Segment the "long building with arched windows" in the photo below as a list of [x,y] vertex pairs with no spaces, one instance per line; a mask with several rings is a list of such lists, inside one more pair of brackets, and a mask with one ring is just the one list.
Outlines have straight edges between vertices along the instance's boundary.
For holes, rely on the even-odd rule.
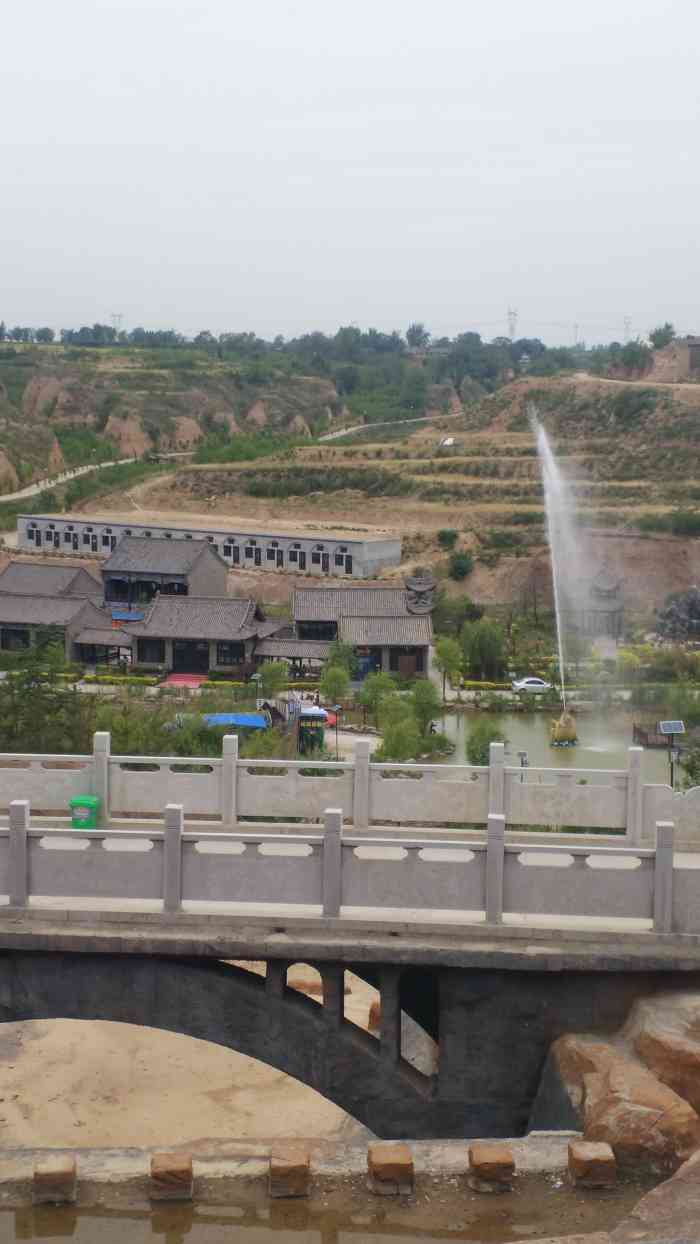
[[345,579],[370,579],[401,563],[401,540],[395,533],[359,528],[352,530],[326,529],[324,523],[294,526],[282,523],[277,527],[254,526],[223,518],[216,523],[201,516],[191,515],[187,524],[178,515],[171,524],[164,523],[162,513],[154,517],[144,510],[128,514],[99,515],[87,514],[19,514],[17,521],[17,546],[19,550],[89,554],[108,557],[124,537],[158,540],[196,540],[208,542],[229,567]]

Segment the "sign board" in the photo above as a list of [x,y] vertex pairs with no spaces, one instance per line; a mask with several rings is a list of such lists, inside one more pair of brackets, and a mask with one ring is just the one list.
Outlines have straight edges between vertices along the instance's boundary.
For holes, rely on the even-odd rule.
[[685,726],[683,721],[679,720],[669,720],[658,722],[658,733],[669,736],[685,733]]

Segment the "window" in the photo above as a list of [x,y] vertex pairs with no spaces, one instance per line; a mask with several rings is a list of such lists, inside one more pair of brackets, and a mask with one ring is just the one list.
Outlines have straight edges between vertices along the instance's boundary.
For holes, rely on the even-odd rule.
[[188,540],[192,540],[193,538],[192,534],[190,533],[186,533],[184,538]]
[[232,552],[232,546],[228,543],[223,545],[223,555],[226,557],[230,557]]
[[245,657],[245,647],[243,642],[225,642],[219,642],[217,645],[217,665],[232,665],[237,664],[243,661]]
[[112,533],[112,529],[108,527],[104,529],[106,533],[111,535]]
[[298,553],[297,549],[293,548],[289,550],[288,557],[289,561],[295,563],[298,561]]
[[320,544],[317,544],[314,549],[320,552],[324,551],[324,545]]
[[74,526],[71,524],[69,524],[67,529],[69,532],[73,532],[74,530]]
[[132,530],[130,529],[126,529],[124,533],[125,536],[130,537],[132,534]]
[[72,540],[72,536],[70,530],[64,531],[64,543],[70,543]]
[[143,537],[145,538],[149,538],[149,540],[152,536],[152,532],[149,530],[147,530],[143,532]]
[[207,542],[208,542],[213,545],[214,541],[214,537],[210,535],[209,534],[206,538]]
[[338,553],[337,551],[334,558],[334,562],[336,567],[344,567],[345,556],[342,552]]
[[88,533],[92,533],[93,532],[93,528],[92,526],[88,526],[86,529],[86,530]]
[[23,650],[29,647],[30,642],[28,629],[22,628],[18,628],[2,627],[0,647],[4,650],[11,651]]
[[276,556],[276,552],[274,547],[269,547],[266,552],[266,557],[268,561],[274,561]]
[[82,539],[83,540],[83,544],[89,546],[91,542],[91,538],[89,534],[88,533],[84,533]]
[[30,541],[34,541],[36,536],[36,530],[31,526],[27,531],[27,536]]
[[102,543],[103,547],[108,547],[110,543],[110,537],[106,534],[102,534]]
[[254,554],[254,548],[251,546],[246,546],[244,549],[244,554],[246,558],[252,558]]
[[321,553],[313,550],[311,557],[312,564],[316,564],[317,565],[321,563]]
[[164,534],[164,538],[167,539],[172,539],[172,533],[170,532],[165,532]]
[[275,540],[271,542],[271,546],[274,550],[275,549],[279,547],[279,542]]
[[165,643],[162,639],[138,638],[137,645],[138,660],[143,663],[148,664],[163,664],[165,660]]
[[49,532],[50,531],[54,531],[55,529],[55,525],[54,523],[50,523],[48,527]]

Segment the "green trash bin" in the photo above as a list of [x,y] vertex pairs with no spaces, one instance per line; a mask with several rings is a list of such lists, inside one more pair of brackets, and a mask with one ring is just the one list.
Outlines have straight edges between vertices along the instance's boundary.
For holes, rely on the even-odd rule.
[[75,797],[70,799],[69,804],[71,812],[72,828],[77,829],[92,829],[97,828],[100,808],[100,797],[89,795]]

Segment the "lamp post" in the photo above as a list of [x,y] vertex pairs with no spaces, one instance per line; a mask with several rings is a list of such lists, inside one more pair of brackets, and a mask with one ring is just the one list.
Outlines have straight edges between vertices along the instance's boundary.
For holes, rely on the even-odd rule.
[[675,775],[676,767],[680,759],[681,750],[679,746],[673,743],[669,749],[670,777],[671,790],[675,790]]
[[338,738],[339,716],[342,709],[341,705],[336,704],[331,707],[335,715],[335,728],[336,750],[336,761],[339,761],[339,742]]
[[524,780],[524,770],[529,764],[528,752],[522,749],[518,754],[520,761],[521,774],[520,781],[522,784]]
[[262,676],[260,673],[254,673],[251,677],[251,682],[253,682],[255,686],[256,698],[256,709],[257,707],[257,702],[259,698],[259,686]]

